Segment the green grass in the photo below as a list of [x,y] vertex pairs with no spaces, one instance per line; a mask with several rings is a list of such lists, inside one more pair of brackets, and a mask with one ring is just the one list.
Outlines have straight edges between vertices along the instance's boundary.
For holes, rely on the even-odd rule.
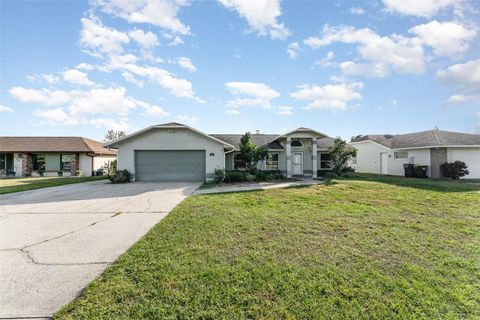
[[18,178],[8,178],[0,179],[0,194],[4,194],[49,187],[58,186],[69,184],[106,179],[106,177],[98,176],[94,177],[40,177]]
[[366,176],[350,180],[333,180],[323,185],[250,192],[192,196],[185,200],[133,247],[87,287],[82,295],[55,314],[57,319],[455,319],[480,319],[480,186],[472,183]]

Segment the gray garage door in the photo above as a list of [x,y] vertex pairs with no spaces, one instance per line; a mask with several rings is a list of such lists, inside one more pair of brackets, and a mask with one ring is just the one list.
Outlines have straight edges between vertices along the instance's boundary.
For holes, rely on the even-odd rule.
[[135,151],[135,176],[137,181],[201,181],[205,180],[205,150],[188,150],[176,151],[156,150],[154,151]]

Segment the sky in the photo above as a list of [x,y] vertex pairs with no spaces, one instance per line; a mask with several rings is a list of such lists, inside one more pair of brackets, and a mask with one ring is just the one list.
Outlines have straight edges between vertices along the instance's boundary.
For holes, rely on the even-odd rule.
[[151,125],[174,121],[184,123],[208,133],[240,133],[257,130],[266,133],[282,133],[301,126],[346,139],[359,134],[393,134],[438,129],[480,134],[480,2],[455,0],[280,1],[276,0],[232,0],[204,1],[168,0],[24,1],[0,0],[0,135],[19,136],[82,136],[101,140],[108,129],[121,130],[131,133]]

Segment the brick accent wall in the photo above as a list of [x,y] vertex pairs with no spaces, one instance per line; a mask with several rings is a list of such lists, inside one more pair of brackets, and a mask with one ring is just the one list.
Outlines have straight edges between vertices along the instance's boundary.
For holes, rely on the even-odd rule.
[[22,169],[22,175],[25,176],[31,175],[31,174],[33,170],[32,155],[27,153],[21,153],[22,162],[22,166],[21,171]]
[[445,148],[431,148],[430,150],[431,164],[431,178],[443,178],[443,176],[440,169],[440,165],[443,163],[447,162],[447,149]]
[[79,168],[79,154],[77,153],[73,153],[75,154],[71,154],[71,175],[74,176],[76,175],[76,172]]

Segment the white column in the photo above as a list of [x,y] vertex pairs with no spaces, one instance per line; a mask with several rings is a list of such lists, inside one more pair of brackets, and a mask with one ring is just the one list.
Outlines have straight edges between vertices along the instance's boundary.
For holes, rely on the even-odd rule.
[[318,157],[317,148],[317,139],[318,138],[314,137],[312,139],[312,178],[316,178],[317,176],[317,155]]
[[292,168],[291,149],[291,138],[287,137],[286,151],[287,169],[287,178],[291,178],[292,176]]

